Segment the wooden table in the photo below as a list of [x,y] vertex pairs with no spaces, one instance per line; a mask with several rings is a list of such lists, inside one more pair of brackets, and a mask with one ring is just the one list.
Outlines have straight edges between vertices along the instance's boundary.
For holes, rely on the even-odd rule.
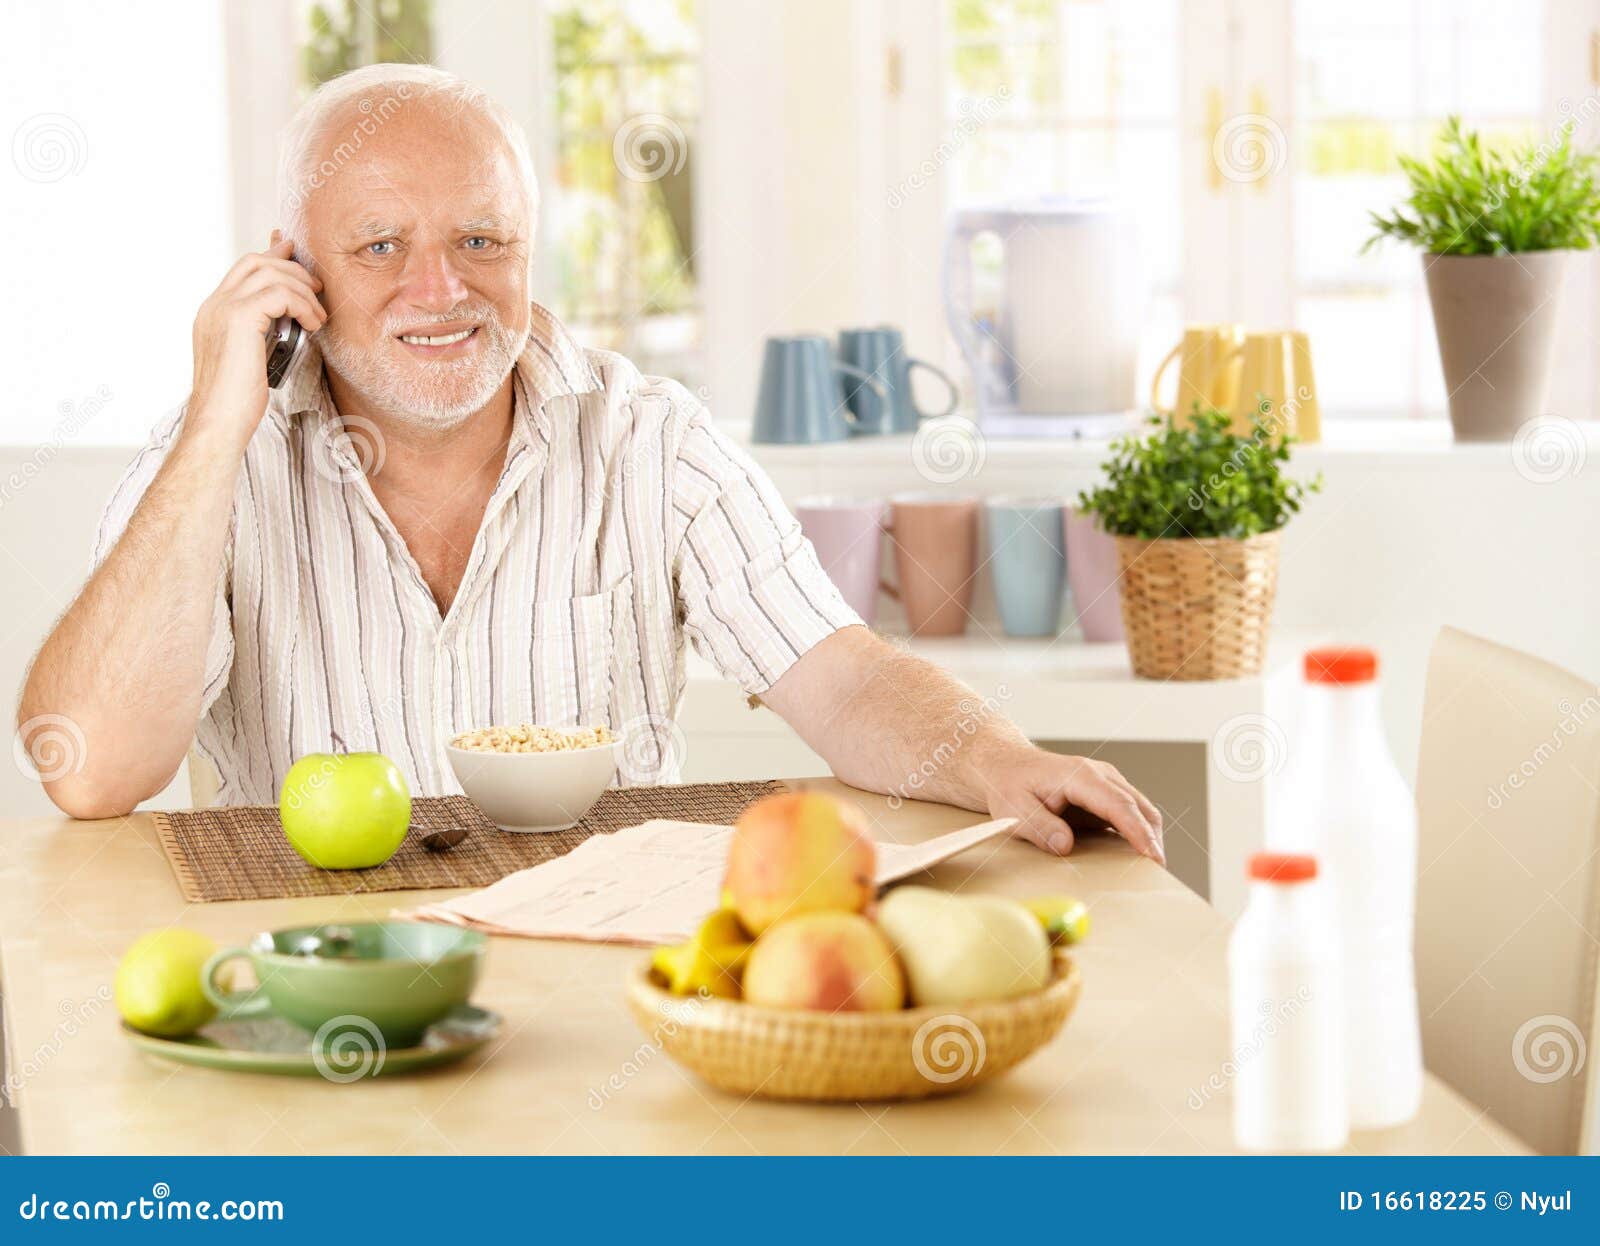
[[[1065,890],[1089,901],[1094,931],[1080,950],[1086,985],[1078,1010],[1057,1040],[1014,1071],[966,1096],[914,1103],[825,1106],[780,1105],[722,1095],[673,1065],[633,1023],[626,1010],[620,981],[641,950],[502,938],[493,940],[478,1001],[507,1017],[502,1035],[467,1063],[425,1074],[349,1084],[214,1072],[170,1065],[138,1053],[121,1036],[108,988],[120,953],[139,933],[177,923],[231,944],[263,929],[320,921],[377,918],[433,892],[191,905],[182,900],[147,816],[95,823],[46,818],[0,824],[0,967],[8,1057],[25,1149],[35,1153],[940,1153],[1218,1153],[1232,1150],[1225,1062],[1229,1055],[1224,957],[1228,926],[1210,907],[1160,869],[1109,837],[1086,837],[1072,857],[1059,862],[1020,842],[980,848],[931,872],[934,885],[1014,895]],[[1356,1136],[1357,1152],[1521,1153],[1521,1143],[1431,1076],[1419,1119],[1401,1130]],[[972,814],[911,803],[894,812],[880,798],[849,792],[872,814],[879,838],[910,841],[971,822]],[[804,785],[850,791],[829,779]]]

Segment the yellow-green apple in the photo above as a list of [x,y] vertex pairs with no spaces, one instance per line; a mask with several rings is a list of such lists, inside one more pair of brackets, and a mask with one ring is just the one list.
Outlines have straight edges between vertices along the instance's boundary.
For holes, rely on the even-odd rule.
[[183,928],[170,928],[149,932],[135,941],[121,959],[114,977],[114,999],[124,1020],[136,1030],[165,1037],[183,1037],[194,1032],[213,1018],[217,1010],[204,993],[200,984],[201,970],[217,947],[206,935]]
[[994,896],[955,896],[926,887],[904,886],[892,890],[878,906],[875,920],[889,939],[905,968],[912,1006],[952,1004],[1009,997],[1040,989],[1050,981],[1051,959],[1048,938],[1039,920],[1018,902]]
[[747,1003],[771,1007],[830,1011],[889,1011],[904,1006],[905,978],[891,946],[875,925],[865,917],[854,913],[820,912],[789,918],[766,930],[750,952],[743,975],[743,997]]
[[280,792],[280,814],[287,840],[308,863],[323,869],[371,868],[389,859],[404,840],[409,824],[411,804],[407,782],[392,761],[377,752],[308,754],[297,761],[287,774]]
[[738,818],[730,847],[723,895],[749,933],[757,936],[782,919],[822,911],[862,912],[875,895],[875,849],[866,832],[865,817],[858,808],[820,793],[782,793],[756,802]]

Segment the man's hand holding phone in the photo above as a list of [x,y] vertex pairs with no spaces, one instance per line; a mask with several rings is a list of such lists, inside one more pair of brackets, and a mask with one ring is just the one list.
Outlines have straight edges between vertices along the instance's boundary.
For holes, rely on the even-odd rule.
[[194,376],[185,431],[220,438],[241,452],[264,414],[268,399],[265,336],[279,317],[292,316],[309,334],[321,328],[328,317],[317,297],[323,283],[292,259],[293,243],[274,230],[268,250],[244,255],[200,307],[193,328]]

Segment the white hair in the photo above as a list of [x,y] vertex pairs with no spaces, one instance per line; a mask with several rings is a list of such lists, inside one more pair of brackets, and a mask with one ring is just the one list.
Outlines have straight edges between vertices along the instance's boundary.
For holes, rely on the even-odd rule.
[[[377,63],[348,72],[319,86],[299,108],[282,135],[278,168],[279,226],[296,243],[297,257],[304,261],[306,203],[311,192],[335,175],[406,101],[424,97],[443,100],[457,109],[475,112],[494,125],[510,151],[525,192],[531,227],[538,203],[537,183],[526,135],[514,117],[480,88],[434,66],[400,63]],[[359,116],[350,133],[326,158],[318,159],[319,149],[334,118],[354,104]]]

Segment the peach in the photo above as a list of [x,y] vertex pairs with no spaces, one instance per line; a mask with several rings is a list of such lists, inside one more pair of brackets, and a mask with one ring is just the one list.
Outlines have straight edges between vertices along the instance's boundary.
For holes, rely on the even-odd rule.
[[723,895],[750,935],[758,936],[783,918],[824,911],[863,912],[875,896],[875,850],[860,809],[820,793],[781,793],[756,802],[738,818],[729,851]]
[[905,976],[888,941],[873,923],[859,914],[827,912],[788,918],[758,938],[744,970],[743,995],[747,1003],[779,1008],[829,1011],[884,1011],[902,1008],[905,997]]

